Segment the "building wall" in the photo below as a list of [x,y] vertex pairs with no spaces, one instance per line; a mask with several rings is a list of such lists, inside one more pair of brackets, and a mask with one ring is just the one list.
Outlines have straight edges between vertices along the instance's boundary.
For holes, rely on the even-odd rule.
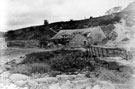
[[70,41],[67,45],[69,47],[81,47],[85,45],[85,43],[87,43],[88,42],[86,37],[85,37],[81,34],[75,34],[75,35]]

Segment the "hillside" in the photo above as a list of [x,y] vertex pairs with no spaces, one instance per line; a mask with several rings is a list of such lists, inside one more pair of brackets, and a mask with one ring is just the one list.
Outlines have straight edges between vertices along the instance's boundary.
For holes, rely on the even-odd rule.
[[5,35],[8,41],[9,40],[27,40],[31,39],[38,40],[48,40],[60,30],[63,29],[78,29],[91,27],[98,26],[105,26],[111,24],[113,24],[120,21],[121,18],[119,16],[107,15],[105,16],[104,16],[93,18],[92,17],[88,19],[80,20],[74,20],[63,22],[59,22],[51,23],[47,25],[33,26],[20,29],[15,30],[11,30],[6,33]]
[[[65,29],[79,29],[91,27],[98,26],[104,27],[102,28],[107,28],[107,30],[105,31],[108,31],[109,29],[107,27],[109,26],[107,25],[112,25],[110,29],[112,29],[113,25],[114,24],[118,22],[121,22],[119,21],[123,18],[126,19],[127,23],[129,26],[133,25],[133,23],[135,20],[132,19],[135,18],[133,14],[134,14],[134,13],[133,9],[130,8],[135,6],[134,4],[131,3],[129,6],[120,12],[109,15],[106,15],[98,17],[91,17],[87,19],[79,20],[74,20],[57,22],[48,24],[44,24],[39,26],[33,26],[19,29],[13,30],[9,30],[11,31],[6,32],[5,37],[6,35],[6,40],[10,41],[11,40],[42,40],[46,41],[50,39],[53,36],[60,30]],[[130,5],[132,4],[132,6]]]

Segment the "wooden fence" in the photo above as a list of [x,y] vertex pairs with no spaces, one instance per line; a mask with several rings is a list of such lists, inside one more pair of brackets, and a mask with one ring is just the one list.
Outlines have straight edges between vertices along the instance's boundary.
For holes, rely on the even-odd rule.
[[89,57],[94,57],[92,56],[99,57],[121,57],[127,59],[131,59],[132,57],[132,55],[124,49],[123,48],[109,47],[105,47],[101,46],[89,45],[91,46],[87,46],[87,53]]

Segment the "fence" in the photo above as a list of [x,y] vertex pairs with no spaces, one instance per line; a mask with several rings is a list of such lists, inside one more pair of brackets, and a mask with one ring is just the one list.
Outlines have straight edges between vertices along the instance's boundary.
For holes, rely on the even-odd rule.
[[127,59],[131,59],[132,57],[131,53],[126,51],[126,50],[122,48],[110,47],[97,46],[93,45],[89,45],[88,47],[87,45],[87,55],[90,57],[94,57],[92,56],[99,57],[121,57]]

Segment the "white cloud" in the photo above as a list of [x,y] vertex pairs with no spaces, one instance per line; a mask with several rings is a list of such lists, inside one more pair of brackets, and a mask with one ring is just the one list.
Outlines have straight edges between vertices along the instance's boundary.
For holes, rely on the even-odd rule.
[[8,19],[7,26],[7,30],[20,28],[22,27],[39,24],[42,24],[44,19],[48,19],[49,21],[49,22],[65,20],[74,19],[82,19],[85,17],[87,18],[91,16],[100,16],[102,15],[109,9],[116,6],[122,6],[124,7],[133,0],[8,0],[8,14],[7,21]]

